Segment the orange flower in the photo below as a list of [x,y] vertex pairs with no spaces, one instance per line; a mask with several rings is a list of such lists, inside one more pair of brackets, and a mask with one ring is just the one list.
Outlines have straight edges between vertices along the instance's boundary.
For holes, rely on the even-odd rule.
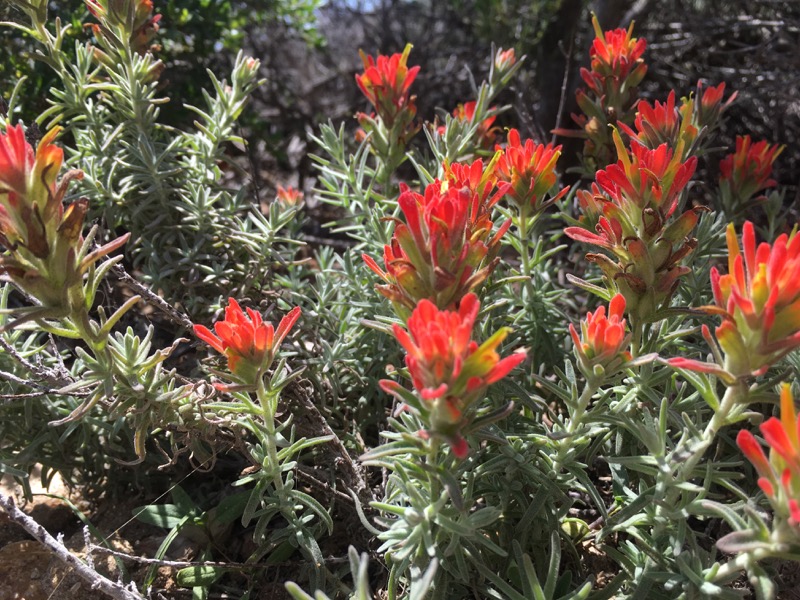
[[477,161],[469,167],[447,166],[449,180],[441,181],[437,180],[427,186],[424,196],[403,186],[398,202],[406,221],[398,221],[390,244],[384,247],[385,272],[369,255],[362,255],[366,264],[385,281],[386,285],[377,286],[378,291],[390,300],[399,316],[405,318],[421,299],[428,299],[441,309],[452,308],[463,296],[477,287],[490,275],[496,265],[500,239],[511,224],[506,223],[493,233],[490,208],[498,200],[498,194],[490,195],[494,185],[493,178],[485,173],[482,161]]
[[750,221],[744,223],[742,238],[743,248],[740,252],[733,225],[729,225],[727,235],[729,254],[729,273],[721,276],[715,267],[710,274],[716,305],[725,310],[725,319],[717,330],[717,336],[725,353],[728,370],[737,376],[749,373],[762,374],[769,366],[800,345],[800,235],[780,235],[772,246],[764,242],[756,246],[754,227]]
[[586,376],[592,377],[597,366],[602,367],[605,373],[611,374],[619,369],[622,364],[631,360],[631,355],[627,349],[630,344],[631,336],[626,333],[626,321],[622,318],[625,310],[626,303],[623,295],[617,294],[611,300],[608,311],[608,317],[604,306],[599,307],[595,313],[588,312],[586,320],[581,322],[581,337],[573,325],[569,325],[570,333],[575,345],[575,350],[579,365]]
[[276,331],[271,323],[264,322],[260,314],[248,307],[246,315],[235,299],[231,298],[225,312],[225,318],[214,325],[216,335],[203,325],[194,325],[194,333],[213,348],[227,357],[230,371],[245,384],[255,384],[257,380],[270,366],[283,340],[300,316],[301,309],[297,306],[284,316]]
[[777,181],[771,179],[773,164],[785,147],[776,145],[770,146],[765,140],[753,144],[749,136],[737,136],[736,143],[736,151],[726,156],[720,163],[720,186],[724,204],[736,208],[743,207],[757,193],[767,188],[777,186]]
[[508,134],[508,142],[505,148],[497,147],[502,153],[496,165],[496,174],[499,180],[511,184],[507,194],[520,208],[524,212],[532,210],[535,215],[568,193],[568,186],[545,201],[545,197],[557,182],[556,164],[561,152],[561,146],[535,144],[531,138],[522,143],[519,133],[516,129],[511,129]]
[[287,208],[296,206],[302,203],[304,195],[303,193],[292,186],[285,188],[279,185],[277,189],[276,200],[283,206]]
[[405,361],[419,398],[415,398],[393,381],[385,380],[380,382],[382,389],[405,402],[409,402],[420,412],[430,429],[430,433],[444,435],[460,458],[466,455],[467,447],[460,432],[469,419],[465,414],[484,394],[487,387],[503,378],[526,358],[524,349],[502,359],[496,350],[511,330],[504,327],[480,345],[472,339],[472,332],[481,304],[475,294],[467,294],[461,301],[458,311],[440,310],[430,301],[422,300],[408,319],[408,330],[397,325],[393,327],[395,337],[407,352]]
[[772,246],[767,243],[756,244],[753,224],[749,221],[744,224],[740,251],[733,224],[729,225],[727,232],[729,274],[721,275],[715,267],[711,272],[711,282],[716,306],[705,307],[706,312],[723,315],[723,322],[716,329],[716,336],[724,358],[718,357],[719,364],[707,363],[684,358],[675,358],[668,361],[674,367],[717,374],[730,384],[738,377],[764,374],[769,367],[800,345],[800,235],[780,235]]
[[795,407],[790,385],[784,383],[781,390],[781,419],[773,417],[761,424],[760,428],[765,440],[771,449],[769,461],[753,434],[742,429],[737,436],[737,444],[743,453],[754,466],[759,474],[758,484],[768,498],[776,513],[787,520],[790,526],[800,526],[800,422]]
[[407,62],[412,46],[407,44],[402,54],[394,54],[390,57],[379,55],[376,59],[360,50],[360,54],[364,67],[364,73],[355,76],[358,87],[374,107],[378,115],[386,125],[390,129],[401,113],[410,113],[412,120],[417,111],[414,105],[414,98],[409,96],[409,90],[419,71],[420,67],[416,66],[409,68]]
[[63,150],[52,143],[61,128],[54,128],[42,138],[35,153],[26,140],[22,126],[8,126],[5,134],[0,134],[0,243],[10,249],[20,245],[37,258],[43,259],[48,256],[63,213],[62,201],[65,189],[57,189],[55,182],[63,161]]
[[494,68],[500,77],[509,72],[516,62],[515,50],[512,48],[506,50],[498,49],[494,59]]
[[81,178],[83,174],[79,171],[70,171],[57,183],[57,178],[63,162],[63,150],[53,143],[61,128],[54,128],[43,137],[35,152],[25,139],[23,127],[9,125],[4,133],[0,133],[0,242],[9,252],[0,258],[0,271],[19,287],[36,298],[47,308],[68,309],[71,302],[74,307],[83,301],[82,278],[91,265],[123,244],[128,236],[123,236],[101,248],[85,255],[79,264],[77,260],[81,254],[83,221],[89,204],[85,199],[77,200],[64,209],[63,200],[71,180]]

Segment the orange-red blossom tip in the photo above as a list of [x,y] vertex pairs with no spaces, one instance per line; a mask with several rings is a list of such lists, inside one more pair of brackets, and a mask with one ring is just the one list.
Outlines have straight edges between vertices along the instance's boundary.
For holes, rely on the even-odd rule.
[[408,319],[407,329],[395,324],[393,328],[394,336],[407,352],[405,361],[417,395],[393,381],[384,380],[379,383],[383,390],[417,409],[429,433],[444,436],[457,456],[465,455],[466,443],[460,433],[469,422],[471,409],[482,397],[487,387],[508,375],[510,371],[524,361],[527,355],[525,350],[519,350],[502,359],[496,350],[509,333],[509,328],[502,328],[480,345],[471,339],[474,326],[481,305],[475,294],[468,293],[461,301],[457,310],[440,310],[429,300],[421,300]]
[[752,433],[743,429],[738,433],[736,441],[743,454],[753,465],[759,475],[758,484],[769,500],[778,515],[788,520],[789,525],[796,527],[800,525],[800,419],[797,414],[790,385],[784,383],[781,390],[781,405],[780,418],[773,417],[761,424],[760,429],[765,441],[771,449],[769,459]]
[[230,298],[223,320],[214,324],[214,332],[202,325],[194,325],[194,332],[196,336],[227,357],[230,371],[235,375],[247,383],[254,383],[258,375],[269,368],[281,343],[299,318],[301,311],[300,307],[295,307],[283,317],[276,330],[271,323],[264,322],[260,314],[249,308],[244,312],[235,299]]

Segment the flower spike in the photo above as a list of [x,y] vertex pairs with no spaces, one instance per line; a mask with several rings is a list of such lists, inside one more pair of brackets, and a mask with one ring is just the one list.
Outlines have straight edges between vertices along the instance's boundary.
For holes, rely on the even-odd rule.
[[760,426],[761,433],[770,449],[769,461],[760,444],[749,431],[741,430],[737,436],[737,444],[745,456],[754,466],[759,475],[758,484],[769,500],[778,520],[785,522],[794,535],[800,535],[800,425],[790,385],[786,383],[781,386],[781,408],[780,419],[772,417]]
[[194,332],[196,336],[207,343],[214,349],[227,357],[229,370],[242,382],[247,385],[254,385],[258,378],[270,367],[281,344],[300,316],[302,310],[297,306],[284,316],[276,331],[271,323],[264,322],[260,314],[249,308],[244,312],[235,299],[230,298],[223,320],[216,323],[213,332],[203,325],[194,324]]
[[711,364],[685,359],[672,359],[668,362],[674,366],[703,372],[724,373],[726,382],[742,377],[764,374],[768,368],[794,349],[800,347],[800,236],[795,232],[791,236],[784,234],[778,237],[772,245],[763,242],[757,245],[753,223],[746,221],[743,227],[741,249],[732,223],[727,230],[728,252],[728,273],[722,275],[715,266],[710,273],[715,305],[703,308],[708,314],[722,315],[723,321],[715,330],[720,350],[724,356],[722,364]]
[[405,359],[417,396],[412,395],[392,380],[381,381],[382,389],[418,410],[428,428],[427,434],[443,436],[449,443],[455,454],[461,458],[465,456],[468,448],[461,432],[469,424],[475,406],[483,396],[488,386],[503,378],[526,358],[526,351],[520,350],[502,359],[496,350],[510,332],[509,328],[502,328],[481,345],[472,340],[472,331],[480,309],[480,302],[474,294],[467,294],[461,301],[457,311],[441,310],[428,300],[422,300],[408,319],[407,329],[395,324],[393,328],[394,336],[407,353]]
[[630,345],[631,335],[626,332],[626,322],[623,317],[626,305],[625,299],[622,294],[617,294],[611,299],[607,316],[605,306],[599,307],[595,313],[588,312],[585,321],[580,322],[581,332],[580,337],[573,324],[569,325],[570,334],[573,340],[575,351],[579,366],[584,374],[590,378],[596,377],[597,369],[601,367],[603,374],[611,375],[619,370],[627,362],[631,360],[631,354],[627,349]]

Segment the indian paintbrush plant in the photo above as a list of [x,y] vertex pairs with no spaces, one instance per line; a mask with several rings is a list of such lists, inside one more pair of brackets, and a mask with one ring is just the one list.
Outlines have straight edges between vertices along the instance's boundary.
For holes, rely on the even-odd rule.
[[[722,83],[641,99],[648,43],[629,28],[603,32],[597,20],[572,131],[555,132],[584,138],[579,182],[563,186],[559,140],[542,141],[514,116],[501,99],[526,63],[513,49],[493,49],[472,97],[458,98],[435,114],[420,114],[413,88],[420,73],[410,46],[388,55],[363,53],[355,83],[370,106],[342,125],[320,124],[315,140],[316,189],[280,187],[268,204],[253,196],[226,150],[243,141],[235,126],[258,82],[259,60],[239,54],[227,81],[211,75],[206,107],[186,107],[198,117],[193,129],[182,132],[159,121],[160,105],[176,98],[157,41],[165,19],[151,0],[88,0],[84,42],[65,49],[65,24],[48,19],[48,3],[14,0],[18,28],[59,81],[37,126],[16,121],[26,84],[21,79],[0,118],[0,381],[0,470],[18,479],[27,493],[36,464],[95,495],[131,492],[130,480],[161,487],[136,499],[135,518],[159,528],[160,544],[143,572],[127,573],[125,598],[169,593],[157,567],[175,566],[175,582],[197,598],[268,595],[278,578],[294,598],[326,597],[564,599],[735,598],[748,585],[760,599],[778,598],[780,561],[800,561],[800,426],[792,388],[800,343],[800,233],[781,214],[782,192],[771,169],[784,147],[739,136],[734,152],[721,160],[719,185],[703,198],[694,183],[715,156],[715,136],[736,96]],[[92,554],[103,551],[88,537],[85,575],[94,585]],[[179,545],[187,550],[186,562],[167,560]],[[321,202],[333,219],[318,224]]]

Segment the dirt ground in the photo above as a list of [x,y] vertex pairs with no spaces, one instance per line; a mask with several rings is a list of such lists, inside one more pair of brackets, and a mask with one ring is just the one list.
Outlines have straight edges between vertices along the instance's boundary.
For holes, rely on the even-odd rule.
[[[131,556],[153,556],[165,535],[165,531],[142,523],[132,517],[133,509],[143,503],[141,498],[130,497],[120,503],[97,506],[85,501],[77,492],[68,490],[59,476],[54,477],[47,490],[43,488],[37,472],[31,476],[32,501],[26,502],[21,488],[9,476],[0,480],[0,492],[15,499],[18,505],[55,537],[63,536],[64,545],[83,560],[87,560],[84,525],[76,513],[76,509],[88,517],[92,524],[106,536],[115,551]],[[38,542],[34,540],[4,512],[0,510],[0,600],[82,600],[104,597],[100,592],[91,589],[81,578]],[[113,557],[95,550],[90,557],[97,571],[116,581],[120,572]],[[161,567],[154,589],[165,598],[179,597],[170,595],[177,587],[172,578],[174,570],[168,567]],[[133,576],[147,567],[130,560],[121,560],[125,568]]]

